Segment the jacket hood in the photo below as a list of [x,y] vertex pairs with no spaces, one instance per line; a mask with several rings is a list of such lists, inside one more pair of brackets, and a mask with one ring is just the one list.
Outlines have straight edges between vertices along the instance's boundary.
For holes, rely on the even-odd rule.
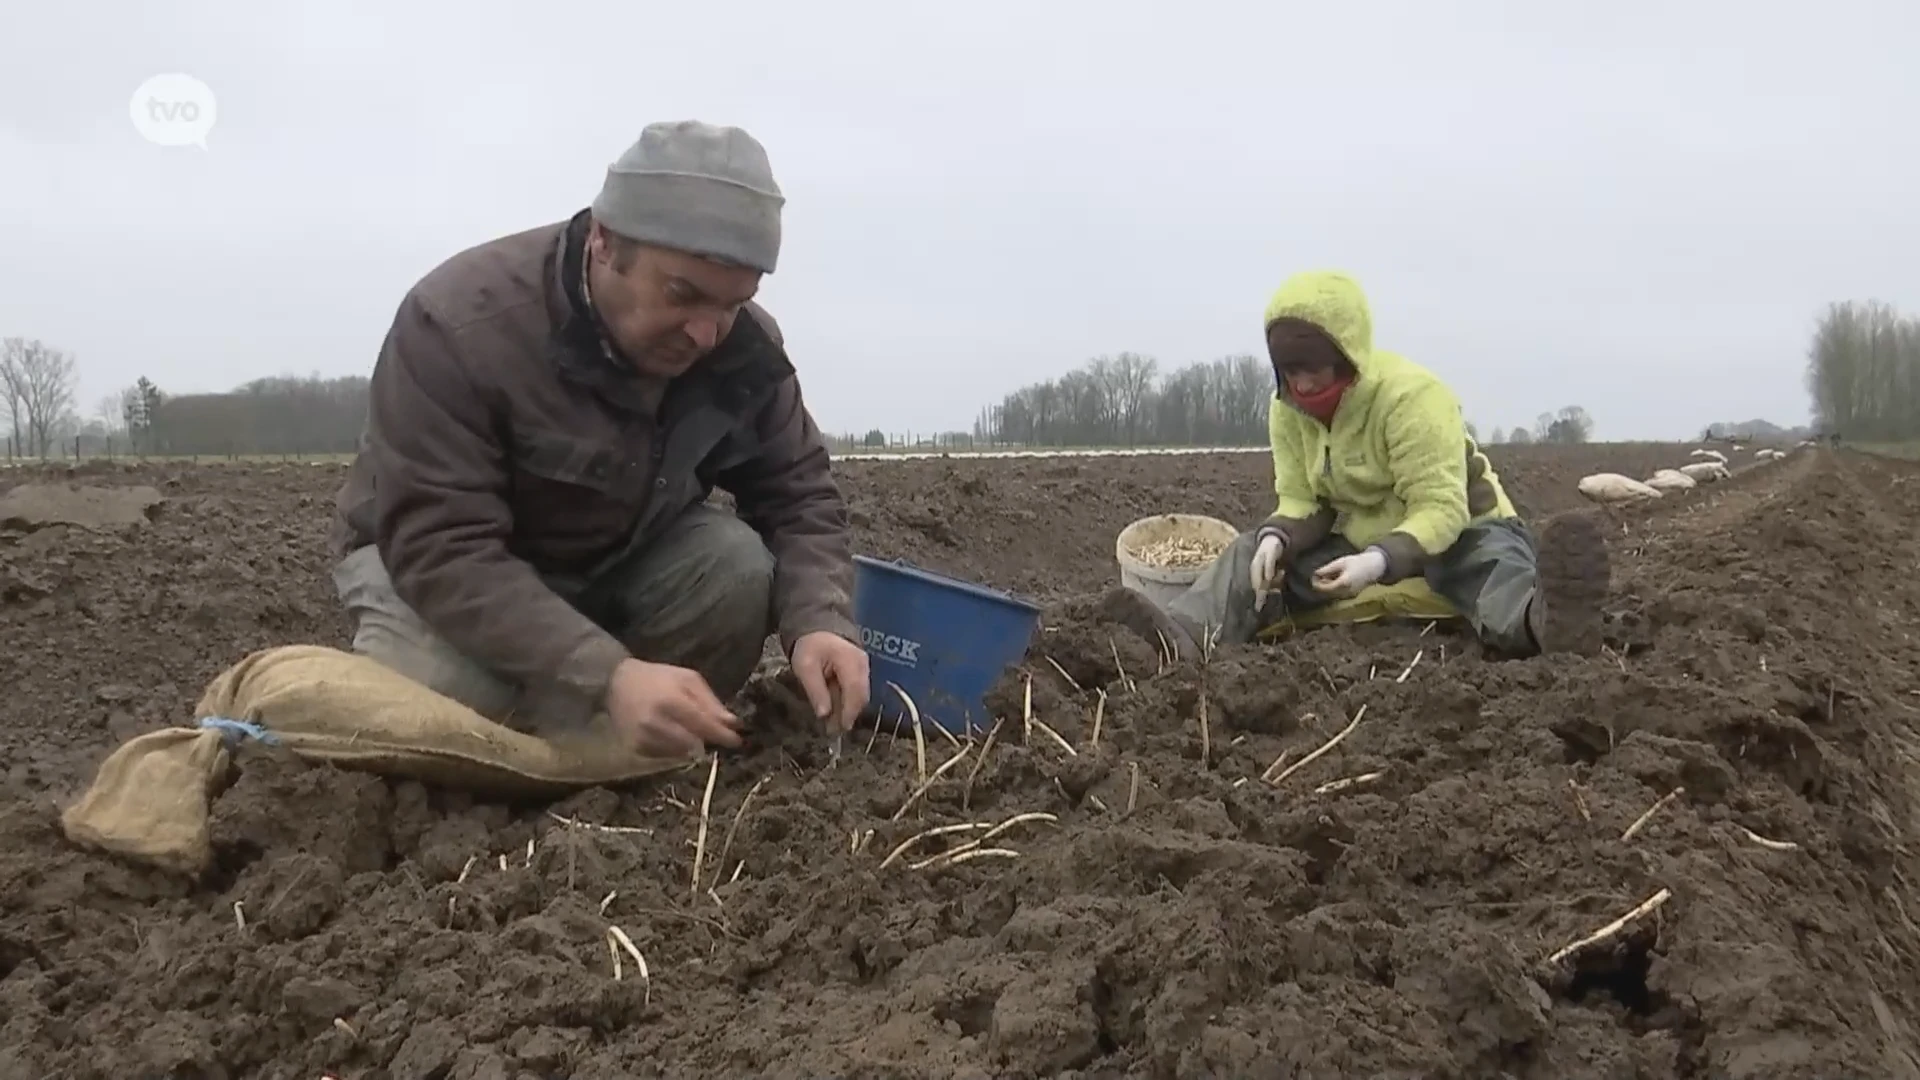
[[1313,324],[1328,334],[1340,347],[1362,378],[1367,376],[1373,360],[1372,326],[1369,305],[1357,280],[1340,271],[1323,270],[1297,273],[1285,280],[1272,296],[1265,309],[1263,332],[1280,319],[1293,318]]

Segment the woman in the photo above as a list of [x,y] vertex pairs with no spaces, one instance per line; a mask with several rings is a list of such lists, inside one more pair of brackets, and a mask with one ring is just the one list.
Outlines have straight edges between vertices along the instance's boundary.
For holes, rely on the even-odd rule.
[[1548,520],[1537,537],[1516,512],[1490,462],[1467,434],[1458,398],[1433,373],[1394,353],[1373,348],[1369,306],[1356,280],[1334,271],[1295,274],[1278,289],[1265,311],[1267,345],[1277,384],[1268,419],[1278,506],[1267,522],[1239,537],[1165,613],[1136,593],[1109,593],[1103,612],[1152,639],[1155,629],[1187,653],[1203,635],[1242,644],[1288,613],[1309,610],[1358,593],[1367,587],[1420,576],[1467,619],[1482,642],[1505,656],[1598,651],[1610,571],[1603,533],[1595,519],[1579,513]]

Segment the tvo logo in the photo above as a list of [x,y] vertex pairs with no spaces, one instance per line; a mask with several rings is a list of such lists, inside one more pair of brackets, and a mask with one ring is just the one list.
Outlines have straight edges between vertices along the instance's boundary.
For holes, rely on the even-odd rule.
[[915,666],[918,662],[918,653],[922,642],[887,633],[863,626],[860,630],[862,645],[870,652],[904,665]]
[[217,101],[211,89],[198,78],[182,73],[168,73],[151,77],[136,88],[129,103],[129,115],[134,128],[146,141],[163,146],[197,146],[205,151],[207,136],[217,121]]

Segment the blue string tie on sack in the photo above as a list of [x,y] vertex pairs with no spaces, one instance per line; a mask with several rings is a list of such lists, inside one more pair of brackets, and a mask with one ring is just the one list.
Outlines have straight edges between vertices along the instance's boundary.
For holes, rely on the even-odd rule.
[[198,726],[202,729],[211,729],[221,731],[224,743],[230,748],[235,747],[245,738],[250,738],[268,745],[276,745],[280,741],[278,736],[259,725],[251,722],[221,717],[205,717],[200,720]]

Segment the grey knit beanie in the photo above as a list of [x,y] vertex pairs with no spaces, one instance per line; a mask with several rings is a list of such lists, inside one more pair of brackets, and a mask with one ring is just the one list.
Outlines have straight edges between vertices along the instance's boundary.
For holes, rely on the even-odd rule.
[[763,146],[741,128],[688,121],[650,123],[637,142],[609,167],[603,187],[591,208],[596,219],[612,232],[637,241],[746,266],[769,274],[775,269],[780,241],[780,214],[784,201]]

